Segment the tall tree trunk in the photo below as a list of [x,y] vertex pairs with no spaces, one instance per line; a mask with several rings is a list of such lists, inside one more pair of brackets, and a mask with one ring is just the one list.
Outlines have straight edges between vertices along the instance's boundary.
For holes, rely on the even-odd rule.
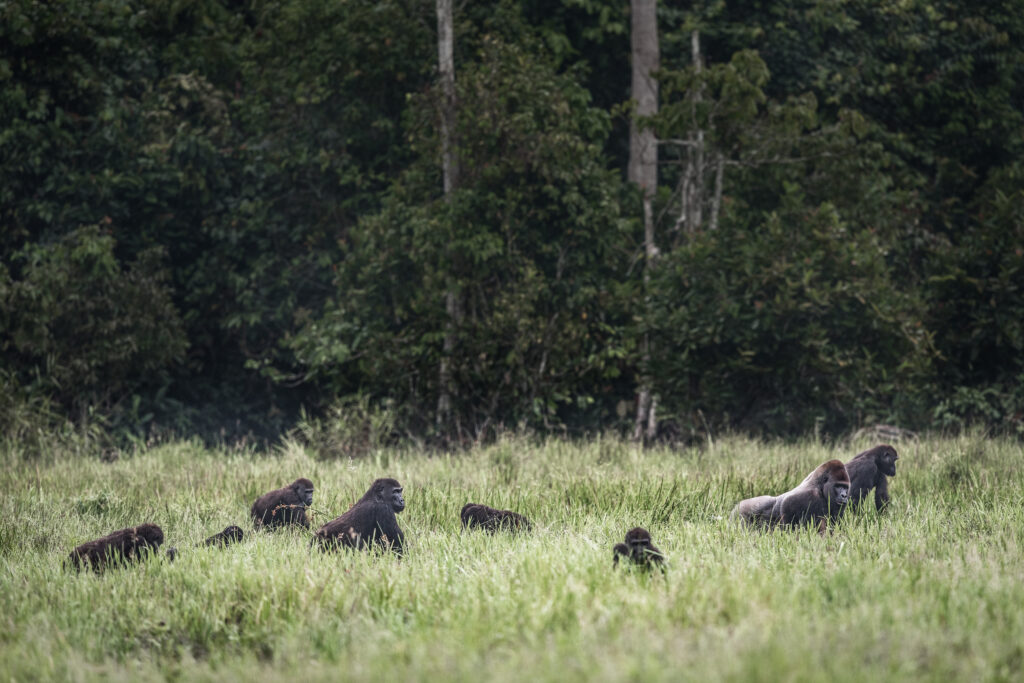
[[[631,0],[631,48],[632,62],[631,97],[636,103],[635,116],[631,122],[628,179],[638,185],[643,193],[643,208],[645,263],[644,272],[645,305],[648,305],[651,273],[658,253],[655,240],[652,202],[657,185],[657,141],[652,130],[638,126],[636,117],[656,115],[658,108],[658,84],[652,74],[659,68],[659,47],[656,12],[657,6],[656,0]],[[652,394],[650,376],[650,335],[644,334],[640,385],[637,397],[637,411],[633,438],[638,441],[645,437],[651,439],[657,434],[656,399]]]
[[721,152],[716,152],[715,157],[715,180],[714,191],[711,210],[711,216],[709,222],[709,229],[713,231],[718,228],[720,210],[721,206],[723,178],[725,163],[724,157]]
[[[695,181],[689,209],[688,224],[688,229],[692,233],[699,229],[703,221],[703,205],[705,194],[705,133],[703,129],[697,128],[694,138],[693,155],[694,175]],[[695,73],[701,75],[703,68],[699,31],[695,29],[691,33],[691,57]],[[701,84],[694,95],[693,120],[697,120],[697,107],[702,102],[703,87]]]
[[[686,161],[680,182],[680,210],[675,226],[675,230],[683,230],[690,235],[699,229],[703,222],[703,211],[706,192],[705,187],[706,166],[705,155],[705,131],[697,126],[697,109],[703,98],[703,86],[699,85],[690,95],[692,132],[687,136]],[[700,36],[698,30],[692,30],[691,35],[691,57],[694,70],[697,75],[702,74],[703,62],[700,47]]]
[[[438,28],[438,45],[439,73],[442,96],[440,112],[443,184],[446,201],[450,201],[451,195],[458,186],[459,172],[455,137],[456,117],[453,18],[452,0],[437,0],[436,5]],[[452,399],[451,358],[454,351],[456,326],[460,316],[460,310],[454,274],[449,274],[445,297],[446,320],[442,354],[439,366],[439,391],[436,418],[436,422],[439,432],[443,432],[451,423]],[[451,269],[450,257],[447,266]]]
[[437,0],[439,78],[442,92],[441,115],[441,133],[443,176],[443,185],[446,198],[457,188],[459,172],[456,153],[455,134],[456,117],[453,18],[453,0]]

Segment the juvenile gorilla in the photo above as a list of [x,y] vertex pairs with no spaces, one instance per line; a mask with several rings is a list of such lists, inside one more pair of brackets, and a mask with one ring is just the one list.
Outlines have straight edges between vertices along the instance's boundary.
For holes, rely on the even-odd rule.
[[133,562],[157,551],[164,540],[164,535],[160,527],[154,524],[148,523],[139,526],[122,529],[103,537],[79,545],[69,554],[68,561],[76,569],[90,568],[98,572],[113,564]]
[[890,500],[888,489],[887,476],[895,476],[898,454],[891,445],[878,445],[857,455],[845,465],[851,481],[849,508],[856,509],[871,490],[875,488],[875,503],[877,511],[883,511],[888,505]]
[[513,511],[496,509],[482,504],[468,503],[460,511],[460,518],[465,529],[476,526],[492,533],[502,530],[513,531],[528,531],[532,529],[532,524],[527,518]]
[[818,467],[795,488],[778,496],[760,496],[742,501],[732,510],[731,519],[743,519],[753,524],[794,526],[802,524],[814,524],[823,535],[829,520],[836,519],[849,498],[850,479],[844,464],[838,460],[831,460]]
[[335,549],[339,547],[349,547],[359,549],[367,548],[375,542],[401,555],[404,545],[404,535],[398,525],[396,515],[406,508],[402,493],[403,489],[396,479],[384,478],[375,480],[369,489],[355,505],[342,515],[322,526],[315,534],[312,543],[317,544],[323,549]]
[[263,527],[271,529],[292,524],[308,528],[309,524],[306,509],[312,505],[314,488],[313,484],[309,479],[300,478],[285,487],[268,492],[256,500],[251,509],[251,514],[256,529]]
[[660,550],[652,543],[650,533],[642,527],[636,527],[629,530],[626,534],[624,543],[619,543],[613,546],[613,568],[618,566],[621,557],[646,570],[656,567],[664,570],[664,557]]
[[206,546],[226,546],[242,540],[244,533],[242,529],[236,525],[232,525],[204,540],[201,545]]

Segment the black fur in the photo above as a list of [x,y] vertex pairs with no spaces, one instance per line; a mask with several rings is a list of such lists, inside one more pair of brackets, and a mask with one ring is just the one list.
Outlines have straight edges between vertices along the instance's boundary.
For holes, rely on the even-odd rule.
[[652,544],[650,533],[642,527],[634,527],[625,534],[625,542],[613,545],[613,568],[618,566],[620,557],[645,570],[650,570],[653,566],[664,570],[664,556],[658,548]]
[[243,539],[244,533],[240,527],[232,525],[204,540],[201,545],[208,546],[226,546],[234,543],[239,542]]
[[850,476],[851,486],[849,508],[856,509],[873,488],[875,492],[875,503],[877,511],[883,511],[890,503],[887,476],[895,476],[898,454],[892,446],[882,444],[858,454],[845,465]]
[[404,548],[404,535],[397,523],[396,513],[400,513],[405,507],[401,484],[393,478],[376,479],[370,488],[355,505],[342,515],[322,526],[316,533],[312,542],[323,549],[333,549],[340,547],[363,549],[375,543],[401,554]]
[[532,524],[526,517],[513,511],[496,509],[482,504],[468,503],[461,509],[460,516],[464,528],[478,527],[492,533],[502,530],[515,532],[520,531],[528,531],[532,529]]
[[119,530],[100,538],[79,545],[70,554],[67,561],[76,569],[90,568],[99,572],[111,565],[133,562],[153,554],[164,541],[164,535],[160,527],[154,524],[148,523]]
[[268,492],[256,500],[252,506],[251,513],[255,528],[265,528],[272,529],[288,525],[297,525],[308,528],[309,524],[307,513],[307,508],[312,505],[313,491],[313,484],[309,479],[300,478],[285,487]]

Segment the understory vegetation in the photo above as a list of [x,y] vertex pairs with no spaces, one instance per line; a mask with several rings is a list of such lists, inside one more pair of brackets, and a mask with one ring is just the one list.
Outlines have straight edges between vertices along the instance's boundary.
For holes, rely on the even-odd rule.
[[[826,458],[847,459],[875,442],[760,442],[732,436],[684,449],[638,447],[613,437],[579,441],[506,437],[456,455],[376,447],[360,459],[339,458],[289,441],[270,457],[244,449],[209,449],[196,440],[174,442],[102,459],[55,451],[30,461],[4,450],[0,482],[0,678],[7,680],[439,680],[893,680],[1019,680],[1024,672],[1024,471],[1020,443],[975,433],[899,443],[898,475],[891,480],[892,507],[881,516],[868,505],[823,538],[807,531],[761,533],[729,523],[729,510],[742,497],[788,490]],[[398,518],[409,540],[405,557],[353,552],[310,553],[308,532],[250,533],[249,507],[257,495],[300,476],[315,481],[314,520],[319,524],[345,511],[377,476],[394,476],[404,485],[408,507]],[[74,545],[143,520],[158,523],[180,555],[98,575],[64,572],[60,564]],[[646,526],[669,560],[665,576],[611,570],[611,547],[634,525]],[[518,510],[534,520],[534,532],[515,536],[464,532],[457,513],[467,500]],[[231,523],[245,527],[246,539],[226,549],[196,548],[194,544]]]

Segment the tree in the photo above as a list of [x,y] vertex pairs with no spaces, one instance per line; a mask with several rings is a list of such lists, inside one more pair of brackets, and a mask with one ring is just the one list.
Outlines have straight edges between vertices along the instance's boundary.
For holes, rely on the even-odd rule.
[[[630,126],[630,155],[627,179],[639,187],[642,194],[644,237],[644,283],[645,293],[649,292],[650,278],[658,252],[655,240],[653,202],[657,187],[657,173],[658,153],[654,130],[640,117],[650,117],[658,112],[658,85],[654,75],[659,66],[659,59],[656,0],[631,0],[632,98],[637,104]],[[649,376],[650,340],[646,333],[642,341],[641,384],[637,393],[637,409],[633,436],[634,440],[653,439],[657,432],[656,397],[652,395]]]
[[82,421],[92,408],[107,414],[136,392],[165,386],[167,376],[183,359],[187,344],[180,317],[171,299],[161,248],[146,250],[125,267],[115,256],[115,240],[99,226],[83,226],[49,245],[28,244],[13,256],[14,276],[0,268],[0,366],[14,367],[23,382],[49,397]]
[[[443,184],[445,201],[449,203],[459,184],[459,167],[455,134],[457,114],[455,94],[454,37],[452,0],[437,0],[438,50],[439,75],[441,95],[439,110]],[[460,317],[459,296],[453,279],[450,279],[444,295],[447,319],[442,354],[439,366],[439,391],[436,420],[437,430],[442,431],[450,425],[452,394],[451,376],[451,356],[455,348],[455,336]]]
[[[554,429],[571,424],[599,428],[603,416],[615,409],[618,376],[627,371],[622,274],[625,270],[627,225],[620,215],[618,174],[605,168],[602,150],[610,128],[610,116],[592,107],[574,72],[557,73],[541,46],[514,44],[488,33],[480,38],[474,59],[459,68],[457,127],[460,182],[448,198],[439,193],[441,145],[437,105],[444,96],[439,84],[415,101],[407,135],[420,160],[397,179],[380,212],[361,221],[348,258],[339,268],[337,291],[324,314],[311,320],[292,346],[308,370],[308,378],[337,396],[361,389],[374,401],[391,400],[399,412],[399,427],[422,435],[435,420],[440,387],[437,367],[443,354],[450,358],[451,433],[439,435],[458,442],[486,438],[504,425]],[[454,285],[461,293],[463,309],[450,356],[443,345],[450,320],[444,296]]]

